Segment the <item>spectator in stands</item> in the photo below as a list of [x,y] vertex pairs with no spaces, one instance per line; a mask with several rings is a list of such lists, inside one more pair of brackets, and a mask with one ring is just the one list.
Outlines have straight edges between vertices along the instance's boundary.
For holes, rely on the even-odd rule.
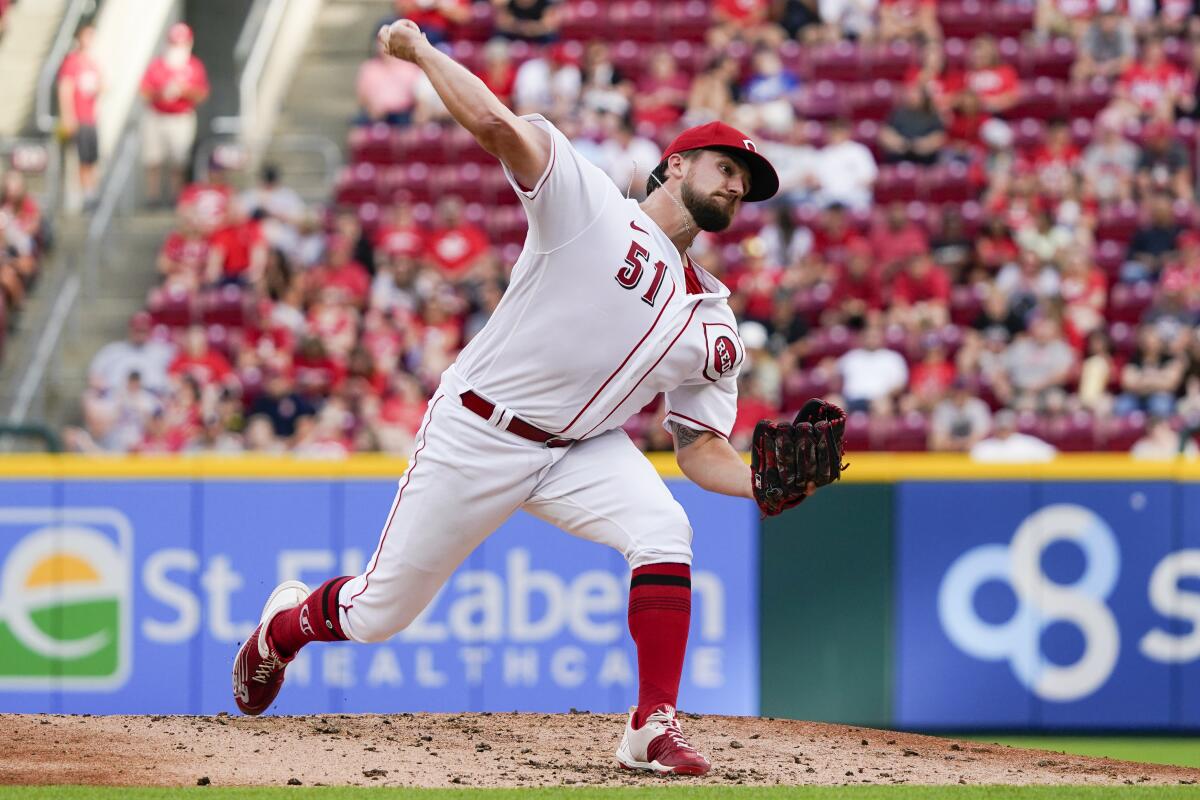
[[1078,40],[1083,34],[1096,13],[1098,4],[1095,0],[1037,0],[1034,23],[1036,31],[1040,38],[1048,38],[1054,36],[1066,36]]
[[863,245],[850,248],[848,257],[843,265],[837,268],[837,275],[832,294],[832,314],[829,321],[861,327],[878,320],[884,307],[884,292],[880,269],[876,264],[869,248]]
[[15,169],[10,169],[0,181],[0,311],[5,304],[14,308],[20,308],[23,304],[27,287],[34,281],[38,268],[38,259],[42,234],[42,220],[40,206],[28,191],[23,175]]
[[522,40],[538,44],[548,44],[557,41],[561,26],[561,8],[559,0],[492,0],[495,11],[495,27],[498,34],[507,38]]
[[864,145],[852,139],[849,121],[839,118],[828,125],[828,142],[819,152],[814,166],[815,178],[819,187],[817,197],[818,204],[824,207],[840,204],[855,210],[864,210],[872,206],[873,186],[878,175],[878,169],[870,150]]
[[1185,73],[1167,60],[1162,40],[1156,36],[1146,37],[1141,46],[1141,57],[1129,64],[1121,74],[1115,89],[1115,98],[1110,107],[1124,120],[1172,120],[1175,107],[1179,104],[1188,83]]
[[908,382],[908,369],[904,357],[899,353],[884,346],[884,331],[882,325],[872,324],[863,331],[861,345],[849,351],[838,359],[837,367],[843,382],[843,391],[848,411],[868,411],[874,408],[885,408],[890,412],[892,400],[904,390]]
[[747,127],[778,132],[788,131],[794,124],[793,98],[801,85],[799,77],[792,71],[786,68],[775,50],[761,45],[753,55],[750,74],[744,82],[740,95],[741,101],[753,107],[755,113],[753,123]]
[[208,285],[233,284],[249,287],[261,286],[269,249],[262,228],[263,210],[259,209],[254,216],[248,215],[240,198],[229,202],[224,223],[210,238],[206,279]]
[[1121,272],[1122,281],[1133,282],[1157,276],[1165,262],[1177,250],[1180,228],[1175,221],[1172,198],[1167,193],[1157,193],[1150,202],[1151,216],[1148,224],[1139,226],[1130,243],[1128,260],[1123,266]]
[[1005,404],[1023,410],[1035,410],[1044,409],[1049,391],[1064,387],[1076,363],[1075,354],[1062,336],[1058,322],[1043,314],[1031,323],[1029,333],[1018,336],[1005,352],[1002,371],[996,376],[998,380],[994,388],[997,395]]
[[541,113],[551,119],[560,120],[573,113],[579,104],[582,90],[582,77],[578,63],[579,59],[575,51],[565,43],[559,43],[545,49],[538,55],[525,61],[518,67],[514,82],[513,95],[514,108],[517,114]]
[[[162,198],[165,190],[171,204],[182,188],[184,171],[196,136],[196,107],[208,98],[209,84],[204,64],[192,54],[193,35],[190,27],[183,23],[176,23],[168,30],[166,51],[151,62],[141,81],[141,94],[149,106],[145,118],[142,146],[143,160],[146,167],[147,196],[152,200]],[[164,183],[164,166],[168,180]]]
[[968,67],[962,79],[962,87],[969,90],[978,96],[984,110],[991,114],[1002,115],[1014,107],[1020,99],[1020,86],[1016,69],[1002,60],[995,39],[988,34],[975,38],[971,43],[968,56]]
[[725,53],[721,53],[708,62],[702,70],[692,79],[683,123],[687,125],[697,125],[729,117],[741,96],[738,80],[740,69],[738,61]]
[[240,199],[244,209],[251,217],[260,213],[263,236],[268,246],[288,252],[299,245],[299,226],[307,212],[306,205],[297,192],[281,182],[279,166],[267,162],[260,171],[258,184],[242,193]]
[[1071,72],[1073,80],[1084,83],[1094,78],[1115,79],[1129,68],[1136,54],[1136,44],[1132,22],[1122,16],[1114,4],[1101,10],[1088,24],[1086,30],[1079,41],[1078,53]]
[[732,38],[750,40],[760,35],[760,30],[769,23],[771,7],[769,0],[714,0],[712,11],[714,26],[727,29]]
[[772,20],[782,31],[786,38],[804,42],[812,42],[821,35],[821,18],[818,0],[780,0],[772,3],[771,16]]
[[200,229],[191,215],[184,214],[179,216],[176,228],[169,233],[158,255],[157,267],[165,287],[194,293],[207,283],[206,276],[210,245],[209,238]]
[[930,419],[929,449],[935,451],[946,451],[967,452],[986,436],[991,425],[991,413],[986,403],[971,393],[969,384],[963,378],[957,378],[952,382],[950,394],[935,407]]
[[943,268],[936,264],[928,254],[919,254],[907,259],[891,281],[890,321],[909,330],[937,329],[946,324],[949,319],[950,280]]
[[5,20],[13,0],[0,0],[0,39],[2,39],[5,33],[7,24]]
[[937,333],[930,332],[923,337],[922,342],[924,353],[920,360],[912,368],[910,372],[908,404],[925,414],[929,413],[945,399],[955,381],[956,373],[955,365],[948,360],[946,347]]
[[995,329],[1003,333],[1006,342],[1025,330],[1026,326],[1024,317],[1013,308],[1010,304],[1008,295],[1000,288],[993,285],[988,289],[979,312],[971,324],[971,328],[985,336]]
[[894,201],[887,207],[885,216],[872,226],[869,239],[872,251],[877,265],[881,268],[885,277],[890,280],[908,259],[920,255],[928,254],[930,250],[928,237],[924,228],[909,217],[907,206],[902,201]]
[[1098,328],[1087,336],[1085,357],[1081,365],[1077,394],[1080,406],[1100,417],[1106,416],[1111,412],[1113,399],[1107,388],[1115,375],[1115,365],[1113,360],[1111,342],[1106,331]]
[[1154,120],[1147,125],[1145,141],[1137,167],[1137,187],[1141,197],[1149,197],[1156,192],[1169,192],[1175,199],[1191,202],[1194,196],[1189,154],[1182,141],[1175,137],[1170,123],[1162,120]]
[[360,109],[356,124],[367,124],[382,122],[398,126],[406,125],[411,122],[416,104],[416,89],[422,75],[421,69],[411,62],[389,56],[385,46],[377,40],[375,56],[362,64],[359,68],[356,80],[356,92]]
[[1200,451],[1194,439],[1182,436],[1172,428],[1170,420],[1161,416],[1150,416],[1145,435],[1136,442],[1131,449],[1130,454],[1134,459],[1153,460],[1173,459],[1182,456],[1192,460],[1200,455]]
[[838,203],[833,203],[821,213],[814,231],[814,240],[813,249],[815,254],[825,261],[838,264],[845,262],[853,248],[861,247],[869,251],[869,244],[852,225],[845,206]]
[[859,40],[869,40],[873,38],[876,30],[876,14],[879,0],[818,0],[818,8],[824,27],[822,36],[826,41],[834,42],[846,39]]
[[136,314],[130,319],[128,339],[107,344],[98,351],[91,361],[88,372],[90,382],[102,390],[113,391],[126,385],[130,374],[137,373],[140,378],[140,387],[161,396],[168,390],[168,367],[174,359],[175,349],[170,343],[151,338],[153,323],[151,315],[143,311]]
[[927,41],[941,41],[942,31],[937,18],[936,0],[879,0],[879,37],[886,41],[921,38]]
[[1016,262],[1020,252],[1002,215],[994,214],[987,217],[984,228],[976,239],[975,246],[975,257],[983,268],[993,273],[1008,264]]
[[185,375],[194,379],[201,387],[225,384],[236,386],[237,380],[230,364],[222,353],[210,347],[204,328],[197,324],[188,329],[183,350],[174,359],[168,367],[168,375]]
[[436,207],[434,227],[426,239],[426,256],[437,268],[443,277],[456,282],[470,277],[473,271],[485,265],[492,256],[490,245],[487,236],[483,230],[463,218],[463,203],[458,197],[449,195],[442,198]]
[[1185,309],[1193,313],[1200,313],[1200,232],[1189,230],[1181,233],[1177,240],[1178,255],[1168,260],[1161,276],[1160,283],[1163,288],[1180,292]]
[[662,131],[678,122],[686,109],[690,86],[690,77],[679,69],[675,59],[665,47],[660,47],[651,56],[645,76],[637,82],[637,90],[633,100],[633,121],[639,125],[646,124],[656,131]]
[[483,49],[483,66],[477,75],[494,95],[503,103],[511,107],[516,78],[517,68],[513,61],[509,41],[497,37],[488,42]]
[[203,180],[199,179],[187,186],[180,195],[176,207],[176,215],[189,215],[204,234],[210,235],[223,225],[227,216],[230,202],[234,196],[233,189],[228,180],[228,170],[224,161],[215,154],[209,160],[207,177]]
[[973,265],[973,239],[969,236],[961,213],[956,205],[949,205],[944,207],[938,229],[930,241],[930,252],[935,262],[944,268],[954,283],[966,283],[969,279],[967,274],[968,267]]
[[616,67],[611,59],[607,42],[598,39],[590,41],[586,46],[581,70],[583,82],[582,100],[585,108],[592,111],[602,111],[622,115],[630,108],[634,90],[634,83]]
[[1033,224],[1022,227],[1017,233],[1016,242],[1021,251],[1032,253],[1041,263],[1048,264],[1057,261],[1066,250],[1075,242],[1070,232],[1062,226],[1057,225],[1049,210],[1038,210],[1033,217]]
[[816,165],[818,150],[809,144],[809,125],[798,122],[788,130],[782,141],[762,140],[759,144],[760,152],[770,159],[776,170],[781,184],[776,203],[789,208],[812,203],[815,190],[819,187],[816,175]]
[[143,439],[148,421],[157,413],[161,413],[161,400],[143,387],[138,373],[134,371],[128,374],[123,384],[110,388],[99,385],[93,376],[82,398],[84,431],[71,430],[68,437],[69,449],[85,452],[123,453],[132,451]]
[[1083,350],[1084,341],[1092,332],[1100,330],[1104,324],[1108,292],[1107,281],[1103,271],[1096,267],[1087,250],[1073,249],[1065,253],[1061,261],[1062,271],[1060,290],[1063,306],[1064,331],[1069,342],[1077,349]]
[[333,235],[329,238],[325,263],[311,272],[308,288],[310,302],[315,302],[328,290],[333,290],[339,295],[338,302],[349,302],[354,308],[365,308],[370,295],[371,279],[369,272],[362,264],[354,259],[354,240],[344,235]]
[[84,24],[76,35],[75,46],[64,60],[58,76],[59,119],[59,134],[64,139],[74,139],[79,159],[79,185],[85,207],[90,209],[95,200],[97,184],[96,164],[99,158],[97,131],[97,103],[104,89],[104,79],[92,51],[95,34],[94,26]]
[[1097,136],[1082,154],[1079,170],[1084,180],[1084,192],[1094,196],[1101,204],[1132,199],[1135,184],[1134,179],[1140,158],[1138,147],[1123,137],[1118,117],[1106,112],[1099,115],[1096,124]]
[[910,84],[905,87],[901,102],[892,110],[879,132],[879,143],[884,153],[884,160],[889,163],[912,162],[929,165],[937,162],[941,149],[947,141],[946,130],[941,118],[934,109],[927,89],[919,84]]
[[282,370],[274,370],[267,373],[264,383],[264,391],[252,404],[249,412],[251,419],[260,416],[269,420],[275,436],[285,440],[289,439],[294,435],[298,418],[315,415],[316,409],[307,396],[296,391],[292,374]]
[[430,43],[440,44],[451,40],[455,27],[467,23],[471,16],[471,0],[395,0],[395,14],[381,21],[380,27],[402,18],[410,20],[417,24]]
[[970,458],[981,462],[1000,463],[1043,462],[1053,460],[1057,453],[1053,446],[1032,435],[1021,433],[1017,430],[1017,414],[1008,408],[995,413],[993,420],[993,431],[991,436],[978,442],[970,448]]
[[1143,325],[1139,330],[1137,351],[1122,369],[1120,382],[1122,393],[1117,397],[1114,409],[1118,415],[1124,416],[1138,410],[1168,418],[1173,414],[1177,395],[1182,388],[1183,376],[1188,364],[1183,356],[1168,349],[1156,329],[1150,325]]
[[785,204],[779,204],[772,208],[770,218],[759,231],[759,236],[766,246],[768,260],[781,265],[789,265],[797,263],[811,251],[813,244],[813,234],[809,228],[797,224],[789,207]]
[[645,177],[661,161],[661,149],[650,139],[636,133],[632,119],[606,113],[600,115],[605,136],[598,149],[603,159],[600,165],[624,195],[640,200],[645,198],[645,179],[639,182],[636,177]]

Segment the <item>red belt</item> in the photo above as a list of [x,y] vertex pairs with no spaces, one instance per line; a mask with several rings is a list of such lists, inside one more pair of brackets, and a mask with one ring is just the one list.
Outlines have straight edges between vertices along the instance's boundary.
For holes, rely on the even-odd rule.
[[[514,416],[506,426],[506,430],[527,440],[542,444],[548,447],[562,447],[572,444],[575,440],[559,437],[542,430]],[[472,391],[466,391],[459,396],[464,407],[486,420],[490,420],[495,410],[495,404],[481,397]]]

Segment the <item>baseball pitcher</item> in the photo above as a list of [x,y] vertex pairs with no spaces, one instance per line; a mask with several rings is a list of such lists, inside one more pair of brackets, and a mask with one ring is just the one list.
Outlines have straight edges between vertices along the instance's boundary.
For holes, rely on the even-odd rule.
[[811,400],[793,423],[761,422],[756,430],[749,469],[727,438],[736,416],[736,378],[745,356],[725,286],[689,258],[687,250],[700,230],[719,231],[729,226],[741,203],[766,200],[779,188],[776,173],[749,137],[718,121],[680,133],[650,177],[646,201],[628,200],[602,171],[582,158],[558,129],[541,115],[515,116],[471,72],[428,43],[417,24],[401,19],[378,33],[390,54],[421,67],[457,122],[500,162],[528,217],[529,230],[509,288],[487,324],[446,371],[426,410],[413,458],[401,479],[373,556],[362,575],[335,577],[312,591],[297,581],[284,582],[270,594],[257,629],[242,646],[234,662],[233,685],[237,705],[246,715],[265,712],[281,689],[287,664],[310,641],[382,642],[409,626],[466,556],[515,511],[522,508],[574,535],[611,546],[623,554],[632,569],[627,620],[637,651],[639,690],[615,758],[625,768],[694,775],[707,773],[711,764],[684,738],[675,709],[690,620],[691,525],[659,476],[620,427],[629,417],[664,392],[678,463],[687,477],[709,491],[755,499],[765,516],[779,513],[840,476],[844,415],[834,406]]

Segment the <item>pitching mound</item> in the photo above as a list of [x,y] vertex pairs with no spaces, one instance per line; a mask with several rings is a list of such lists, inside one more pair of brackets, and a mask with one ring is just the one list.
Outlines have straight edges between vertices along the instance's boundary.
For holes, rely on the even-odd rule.
[[[215,785],[283,785],[298,779],[303,785],[482,786],[525,786],[570,784],[621,785],[661,779],[618,769],[612,756],[625,723],[621,715],[573,714],[341,715],[247,718],[239,717],[0,715],[8,744],[0,752],[0,784],[194,785],[205,779]],[[694,743],[714,761],[714,771],[704,778],[675,780],[756,784],[914,783],[1059,784],[1193,783],[1200,779],[1200,769],[1131,763],[836,725],[753,718],[685,716],[684,727]]]

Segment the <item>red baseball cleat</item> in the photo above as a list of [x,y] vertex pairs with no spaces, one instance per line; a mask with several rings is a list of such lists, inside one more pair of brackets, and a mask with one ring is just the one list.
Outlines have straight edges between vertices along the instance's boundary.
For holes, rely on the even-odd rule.
[[270,622],[278,614],[301,604],[310,594],[308,587],[299,581],[285,581],[276,587],[267,600],[258,626],[242,645],[235,659],[233,667],[233,694],[240,712],[249,715],[258,715],[264,712],[276,698],[283,684],[286,665],[291,659],[284,660],[277,655],[266,635]]
[[642,769],[662,774],[703,775],[711,769],[711,763],[693,748],[684,737],[676,717],[676,711],[671,705],[660,705],[646,720],[642,727],[635,730],[632,725],[636,708],[631,708],[624,735],[616,754],[619,764],[625,769]]

